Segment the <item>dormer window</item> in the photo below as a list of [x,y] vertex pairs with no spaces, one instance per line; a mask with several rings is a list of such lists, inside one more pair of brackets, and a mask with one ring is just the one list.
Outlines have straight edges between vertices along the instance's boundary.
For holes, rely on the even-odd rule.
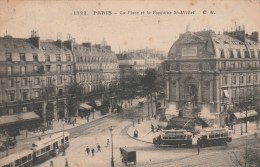
[[239,49],[237,49],[237,58],[241,58],[241,53]]
[[249,52],[246,50],[244,50],[245,59],[246,58],[250,58]]
[[59,62],[61,61],[61,57],[60,54],[57,54],[56,57],[56,61]]
[[229,50],[229,52],[230,58],[234,58],[233,50]]
[[255,54],[254,50],[250,50],[251,54],[251,58],[255,58]]
[[225,50],[221,50],[220,52],[220,56],[221,58],[225,58],[224,51]]
[[20,53],[20,60],[21,62],[25,62],[26,61],[25,54],[26,53]]
[[12,54],[10,53],[6,53],[6,62],[11,62],[12,60]]

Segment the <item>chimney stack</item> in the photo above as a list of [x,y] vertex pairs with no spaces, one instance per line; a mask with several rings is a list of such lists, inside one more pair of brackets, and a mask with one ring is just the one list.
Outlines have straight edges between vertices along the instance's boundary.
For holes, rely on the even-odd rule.
[[29,44],[30,43],[39,49],[40,49],[40,37],[38,37],[38,32],[34,30],[31,31],[31,36],[28,40]]
[[259,41],[258,36],[258,32],[252,32],[250,36],[250,38],[254,41],[258,43]]

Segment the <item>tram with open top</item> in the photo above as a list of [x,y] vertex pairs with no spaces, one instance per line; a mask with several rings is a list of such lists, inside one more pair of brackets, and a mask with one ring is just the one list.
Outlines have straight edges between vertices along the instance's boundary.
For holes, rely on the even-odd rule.
[[32,167],[33,165],[33,150],[31,150],[27,149],[29,150],[24,150],[11,154],[8,156],[1,159],[0,160],[0,167]]
[[68,147],[69,147],[69,134],[68,132],[64,132],[64,136],[63,137],[63,132],[59,132],[61,133],[53,134],[46,138],[33,143],[31,148],[34,152],[33,157],[34,159],[34,163],[40,163],[56,155],[57,153],[62,151]]
[[177,130],[171,129],[173,130],[162,130],[159,136],[155,137],[153,140],[153,144],[158,145],[156,146],[165,145],[174,145],[180,147],[184,146],[187,147],[191,147],[192,145],[192,133],[185,130]]
[[226,145],[227,143],[232,141],[232,132],[229,130],[225,128],[218,128],[216,129],[206,129],[200,132],[201,143],[201,147],[204,147],[216,145]]

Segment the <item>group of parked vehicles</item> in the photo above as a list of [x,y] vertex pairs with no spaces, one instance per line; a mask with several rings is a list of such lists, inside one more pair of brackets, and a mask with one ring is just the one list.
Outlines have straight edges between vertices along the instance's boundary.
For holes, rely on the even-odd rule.
[[37,141],[33,143],[30,149],[23,150],[10,155],[6,157],[1,159],[0,167],[31,167],[35,165],[43,162],[52,157],[57,156],[58,153],[69,147],[69,133],[64,131],[64,135],[62,132],[50,136],[44,139]]
[[[194,136],[192,133],[185,130],[176,130],[172,129],[174,130],[162,130],[158,136],[153,139],[153,144],[156,146],[169,146],[186,147],[190,148],[192,145],[192,140]],[[206,129],[201,131],[196,137],[201,139],[201,147],[215,146],[222,145],[226,145],[227,143],[232,141],[232,132],[224,128],[219,128],[217,129]]]

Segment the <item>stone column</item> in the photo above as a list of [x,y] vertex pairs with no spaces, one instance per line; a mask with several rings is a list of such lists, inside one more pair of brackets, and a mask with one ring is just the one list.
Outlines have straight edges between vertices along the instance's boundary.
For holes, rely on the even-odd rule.
[[176,87],[176,109],[179,109],[180,95],[180,79],[178,74],[177,73]]
[[200,74],[199,73],[200,77],[199,75],[198,89],[198,108],[201,109],[202,103],[202,75]]
[[46,111],[47,101],[44,101],[43,104],[43,115],[42,113],[43,119],[43,123],[45,126],[46,120]]

